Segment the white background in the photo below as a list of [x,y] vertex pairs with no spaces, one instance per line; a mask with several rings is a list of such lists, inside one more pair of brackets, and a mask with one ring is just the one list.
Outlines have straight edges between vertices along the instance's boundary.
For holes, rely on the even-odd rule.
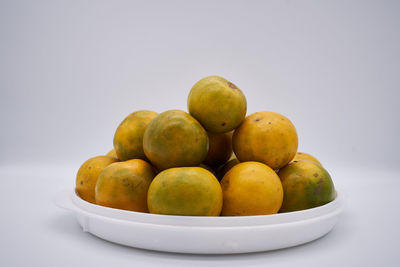
[[[141,262],[176,265],[181,263],[230,264],[248,265],[310,263],[303,256],[316,257],[325,263],[339,264],[352,263],[375,266],[384,256],[393,267],[400,262],[394,251],[399,245],[398,189],[400,185],[398,174],[400,124],[398,103],[400,95],[400,5],[398,1],[101,1],[6,1],[0,0],[0,206],[5,213],[0,224],[3,232],[0,244],[4,266],[27,265],[54,266],[54,260],[59,259],[67,265],[89,262],[99,257],[105,265],[111,262],[130,263]],[[248,113],[266,110],[282,113],[294,123],[299,135],[299,150],[315,155],[331,173],[335,183],[347,193],[349,206],[335,230],[325,238],[305,246],[276,252],[235,256],[203,257],[156,253],[117,246],[82,233],[71,215],[54,207],[50,200],[61,188],[73,188],[76,171],[82,162],[90,157],[108,152],[112,147],[113,134],[120,121],[132,111],[148,109],[160,112],[170,109],[186,109],[186,98],[191,87],[198,79],[209,75],[221,75],[239,86],[247,97]]]

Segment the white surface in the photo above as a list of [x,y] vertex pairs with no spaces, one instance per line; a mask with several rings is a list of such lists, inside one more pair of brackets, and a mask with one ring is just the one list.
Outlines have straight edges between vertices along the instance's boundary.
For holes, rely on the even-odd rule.
[[309,242],[324,236],[334,227],[343,208],[343,200],[341,194],[337,194],[336,198],[331,202],[325,205],[311,209],[287,213],[261,216],[213,217],[185,216],[173,216],[152,214],[114,209],[92,204],[83,200],[70,188],[59,193],[55,198],[55,204],[60,207],[71,211],[77,219],[83,230],[108,241],[132,247],[159,251],[192,254],[234,254],[267,251],[291,247]]
[[220,75],[230,80],[242,89],[247,99],[249,113],[266,110],[282,113],[294,123],[299,135],[299,150],[313,154],[328,164],[335,162],[342,164],[388,166],[398,163],[400,126],[398,100],[400,96],[400,0],[335,0],[331,1],[309,0],[298,1],[294,0],[205,0],[199,1],[172,0],[164,1],[106,0],[58,1],[48,0],[26,1],[1,0],[0,5],[0,118],[2,130],[0,134],[0,162],[51,162],[59,164],[69,160],[83,162],[93,156],[105,153],[111,149],[113,136],[118,125],[129,113],[141,109],[149,109],[161,112],[170,109],[186,109],[186,101],[190,88],[200,79],[208,75]]
[[[89,266],[92,262],[99,266],[135,266],[156,265],[175,266],[200,265],[253,266],[309,266],[313,264],[328,266],[399,266],[399,174],[400,128],[398,102],[400,98],[400,0],[351,0],[321,1],[317,0],[219,1],[153,1],[98,0],[66,1],[40,0],[36,1],[2,0],[0,6],[0,200],[2,215],[0,222],[0,266]],[[84,233],[71,215],[54,206],[51,200],[59,190],[73,186],[73,179],[80,164],[90,157],[109,152],[116,127],[125,116],[138,109],[152,109],[159,112],[174,108],[186,109],[186,99],[190,88],[198,79],[211,74],[227,77],[242,89],[248,99],[248,113],[263,110],[280,112],[289,118],[299,131],[299,151],[309,152],[319,158],[347,197],[347,206],[339,222],[330,234],[319,240],[303,246],[273,252],[230,256],[195,256],[160,253],[133,249],[109,243]]]
[[400,195],[397,190],[400,186],[399,170],[365,168],[361,170],[336,167],[331,169],[332,178],[346,197],[346,206],[335,228],[326,236],[313,242],[297,247],[270,252],[227,256],[204,256],[163,253],[125,247],[108,242],[83,232],[76,219],[72,214],[55,206],[52,200],[59,191],[74,184],[71,178],[76,174],[77,166],[14,166],[0,167],[0,201],[2,209],[2,218],[0,222],[1,236],[0,243],[1,251],[0,266],[7,266],[51,266],[88,266],[94,263],[98,266],[188,266],[189,264],[211,266],[227,265],[232,266],[307,266],[311,264],[322,263],[326,266],[382,266],[400,266],[400,257],[397,249],[400,245],[400,216],[399,212]]

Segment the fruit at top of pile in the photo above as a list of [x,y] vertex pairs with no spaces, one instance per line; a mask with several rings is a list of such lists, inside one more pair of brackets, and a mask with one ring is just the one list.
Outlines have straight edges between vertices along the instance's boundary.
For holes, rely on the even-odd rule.
[[104,206],[121,209],[142,212],[148,212],[147,203],[147,191],[155,175],[155,173],[151,165],[145,161],[140,159],[134,159],[126,161],[114,163],[104,168],[98,179],[95,189],[95,199],[97,204]]
[[97,156],[92,158],[91,158],[84,162],[79,169],[76,178],[76,193],[83,199],[91,203],[95,203],[95,186],[97,181],[100,174],[103,170],[105,168],[109,165],[113,163],[119,161],[115,157],[107,156]]
[[297,152],[295,156],[292,161],[292,162],[296,161],[307,160],[314,162],[322,166],[322,164],[313,156],[309,154],[302,152]]
[[133,159],[146,159],[143,149],[143,135],[146,129],[149,124],[158,114],[152,111],[143,110],[141,111],[134,112],[129,115],[121,122],[116,131],[114,137],[113,141],[115,150],[118,158],[122,161]]
[[163,171],[156,176],[150,186],[148,193],[148,208],[151,213],[174,215],[201,216],[219,216],[222,208],[222,192],[220,184],[214,175],[210,172],[203,168],[197,167],[183,167],[179,168],[173,168]]
[[204,163],[211,167],[216,168],[220,166],[228,161],[232,154],[232,132],[224,133],[216,134],[218,133],[212,133],[208,132],[209,144],[209,148],[208,153],[204,161]]
[[236,156],[241,162],[248,161],[256,161],[264,163],[273,169],[278,169],[284,166],[291,161],[297,152],[298,142],[298,136],[295,128],[291,121],[281,114],[273,112],[256,112],[246,117],[242,124],[236,129],[233,135],[232,145]]
[[118,159],[115,149],[112,149],[105,155],[109,156],[114,157]]
[[278,176],[273,169],[262,163],[256,162],[243,162],[236,165],[227,172],[221,181],[221,185],[223,193],[223,206],[221,215],[230,216],[237,216],[260,215],[274,214],[278,212],[281,206],[283,198],[283,191],[281,182]]
[[245,118],[247,106],[246,99],[241,90],[235,85],[229,81],[219,76],[209,76],[198,81],[192,88],[188,97],[188,107],[189,113],[201,123],[207,131],[215,133],[221,133],[228,132],[236,128],[243,120]]
[[203,162],[207,154],[209,145],[207,133],[197,120],[185,112],[180,110],[169,110],[158,115],[148,126],[144,134],[143,143],[144,152],[147,157],[158,170],[162,170],[173,167],[196,166]]
[[284,167],[279,170],[278,174],[282,182],[284,193],[284,197],[282,206],[280,212],[285,212],[302,210],[312,208],[323,205],[335,199],[335,190],[333,182],[328,172],[320,165],[311,161],[305,160],[301,161],[293,162]]

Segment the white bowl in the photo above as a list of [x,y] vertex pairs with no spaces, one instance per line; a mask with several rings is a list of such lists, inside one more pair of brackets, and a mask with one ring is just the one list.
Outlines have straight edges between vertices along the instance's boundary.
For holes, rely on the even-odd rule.
[[184,253],[205,254],[228,254],[254,252],[273,250],[299,245],[316,239],[328,233],[335,225],[342,210],[343,202],[341,195],[337,193],[335,200],[322,206],[306,210],[270,215],[226,217],[177,216],[152,214],[115,209],[92,204],[83,200],[70,190],[60,193],[55,200],[57,205],[75,213],[79,223],[85,231],[106,240],[128,246],[159,251]]

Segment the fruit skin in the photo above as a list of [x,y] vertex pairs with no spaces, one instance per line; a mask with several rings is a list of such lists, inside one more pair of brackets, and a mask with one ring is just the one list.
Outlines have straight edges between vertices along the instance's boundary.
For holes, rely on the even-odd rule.
[[148,193],[148,208],[151,213],[175,215],[200,216],[219,216],[222,208],[222,192],[220,184],[214,175],[210,172],[203,168],[197,167],[182,167],[178,168],[172,168],[159,173],[154,179],[150,186]]
[[201,123],[207,131],[215,133],[221,133],[228,132],[238,127],[245,117],[247,108],[247,104],[245,96],[239,88],[228,80],[218,76],[208,76],[198,81],[192,88],[188,97],[188,107],[189,113]]
[[207,165],[213,167],[211,168],[216,168],[220,166],[228,161],[232,154],[232,132],[218,134],[209,132],[207,133],[209,140],[209,148],[208,153],[204,162]]
[[158,113],[152,111],[142,110],[131,113],[120,124],[117,129],[115,133],[113,142],[114,146],[117,156],[121,161],[125,161],[131,159],[142,159],[147,160],[143,150],[143,137],[145,130],[149,124],[158,114]]
[[331,201],[335,198],[335,190],[333,182],[328,172],[320,165],[308,160],[293,162],[279,170],[278,174],[282,182],[284,193],[284,197],[282,206],[279,212],[287,212],[307,209],[323,205]]
[[155,175],[155,173],[151,165],[144,160],[136,159],[115,163],[114,163],[106,167],[99,176],[95,189],[95,196],[96,204],[109,207],[140,212],[148,212],[147,203],[147,193],[149,186]]
[[307,153],[301,152],[297,152],[295,156],[292,161],[292,162],[296,161],[307,160],[314,162],[322,166],[322,164],[313,156]]
[[291,161],[297,152],[298,142],[298,138],[296,130],[293,124],[284,116],[278,113],[264,111],[266,112],[257,112],[249,115],[239,127],[234,131],[232,143],[235,154],[240,162],[249,161],[256,161],[261,162],[269,166],[273,169],[278,169],[284,166]]
[[76,180],[76,192],[82,199],[95,204],[95,186],[97,181],[100,174],[103,170],[105,168],[109,165],[119,160],[111,156],[97,156],[92,158],[91,158],[84,162],[80,167],[77,173]]
[[158,115],[149,125],[144,133],[143,142],[144,153],[154,166],[159,170],[175,167],[196,166],[203,162],[207,154],[209,145],[207,134],[198,121],[185,112],[180,110],[169,110]]
[[115,157],[117,160],[118,158],[118,157],[116,153],[115,149],[111,149],[106,155],[108,156]]
[[236,157],[231,159],[223,165],[218,168],[217,171],[217,179],[221,181],[222,179],[229,170],[236,165],[240,163],[238,159]]
[[243,162],[236,165],[226,173],[221,182],[221,185],[223,193],[223,207],[221,215],[228,216],[238,216],[261,215],[274,214],[278,212],[281,206],[283,198],[283,190],[281,182],[278,176],[273,169],[262,163],[256,162]]

